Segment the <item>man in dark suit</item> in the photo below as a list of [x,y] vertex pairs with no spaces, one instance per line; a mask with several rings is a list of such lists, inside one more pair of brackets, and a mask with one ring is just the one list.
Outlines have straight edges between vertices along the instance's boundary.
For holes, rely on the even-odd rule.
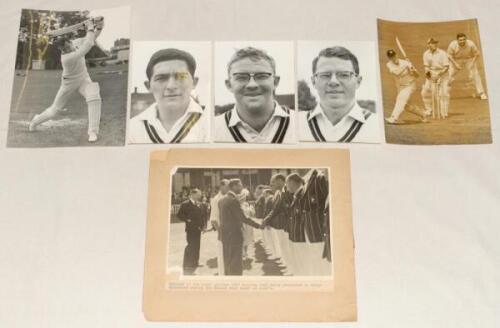
[[195,270],[199,265],[199,259],[200,247],[201,233],[204,224],[203,219],[203,212],[199,204],[201,197],[201,191],[195,188],[191,190],[189,198],[182,203],[177,214],[178,219],[185,222],[185,228],[187,243],[184,251],[183,266],[184,275],[193,275]]
[[243,275],[242,253],[243,241],[243,224],[248,224],[258,229],[260,225],[245,216],[237,198],[243,188],[240,179],[232,179],[229,183],[229,191],[221,199],[218,203],[220,220],[220,237],[223,245],[224,271],[224,275]]

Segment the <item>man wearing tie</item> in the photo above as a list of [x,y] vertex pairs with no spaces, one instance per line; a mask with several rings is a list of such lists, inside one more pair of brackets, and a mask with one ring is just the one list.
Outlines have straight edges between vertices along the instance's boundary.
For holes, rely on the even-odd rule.
[[237,196],[242,191],[243,187],[240,179],[231,179],[229,183],[229,190],[223,198],[218,203],[219,207],[220,229],[220,235],[223,247],[224,267],[225,275],[243,275],[243,263],[242,259],[243,253],[243,224],[247,224],[260,229],[260,225],[245,216],[238,200]]
[[193,275],[195,270],[199,265],[200,243],[201,237],[201,233],[204,223],[202,217],[203,215],[202,210],[199,205],[201,198],[201,191],[195,188],[190,191],[189,199],[185,200],[181,205],[177,215],[178,219],[185,222],[185,228],[187,244],[184,251],[183,266],[183,271],[185,275]]

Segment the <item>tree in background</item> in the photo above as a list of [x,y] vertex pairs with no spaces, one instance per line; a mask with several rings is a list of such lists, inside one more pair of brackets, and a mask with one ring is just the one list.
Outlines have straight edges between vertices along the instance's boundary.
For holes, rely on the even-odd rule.
[[312,93],[306,81],[302,80],[299,80],[297,85],[298,91],[298,104],[299,110],[303,110],[306,111],[314,109],[316,107],[317,103],[315,96]]
[[35,10],[23,9],[21,15],[16,62],[16,69],[30,69],[32,64],[32,60],[45,60],[50,64],[48,68],[60,68],[59,56],[61,52],[54,50],[50,39],[46,34],[49,30],[53,30],[79,23],[87,19],[89,11],[69,11],[59,12],[44,10]]

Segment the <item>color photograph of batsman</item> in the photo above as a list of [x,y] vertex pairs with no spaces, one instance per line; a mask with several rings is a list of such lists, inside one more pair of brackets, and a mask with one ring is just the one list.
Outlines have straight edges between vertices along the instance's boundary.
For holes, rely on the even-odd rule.
[[458,21],[427,23],[410,23],[392,22],[378,19],[379,54],[384,110],[386,138],[387,143],[406,144],[483,144],[492,142],[488,99],[478,24],[476,19]]
[[20,24],[7,144],[8,147],[44,147],[95,146],[124,146],[127,105],[128,64],[130,43],[129,36],[129,23],[130,11],[128,7],[89,11],[58,11],[22,9]]
[[167,272],[181,272],[186,276],[332,276],[332,258],[330,244],[330,219],[328,169],[320,168],[187,168],[181,167],[176,169],[171,179],[171,198],[169,236],[167,255]]

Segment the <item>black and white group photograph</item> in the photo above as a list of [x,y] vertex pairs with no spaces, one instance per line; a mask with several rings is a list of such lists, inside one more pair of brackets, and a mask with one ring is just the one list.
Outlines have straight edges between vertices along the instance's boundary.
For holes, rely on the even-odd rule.
[[333,268],[330,235],[330,219],[328,169],[322,168],[244,168],[240,167],[206,168],[177,167],[171,176],[169,239],[167,250],[167,273],[178,272],[187,276],[332,276]]
[[174,143],[202,143],[208,141],[210,134],[210,121],[212,97],[211,92],[212,47],[209,41],[138,41],[133,43],[131,61],[131,94],[130,117],[128,132],[128,140],[129,144]]
[[295,82],[294,43],[290,41],[280,41],[238,42],[215,42],[214,75],[215,79],[214,138],[214,142],[239,143],[256,143],[271,144],[293,143],[297,141],[295,127]]
[[308,142],[344,142],[380,143],[381,127],[377,105],[377,83],[375,51],[375,44],[371,42],[306,41],[298,41],[297,46],[297,73],[298,117],[299,141]]
[[386,139],[387,143],[404,144],[483,144],[492,142],[489,104],[484,64],[478,23],[476,19],[442,22],[417,23],[389,21],[378,19],[379,54],[385,122]]
[[7,147],[59,147],[82,146],[119,146],[125,144],[126,106],[128,75],[128,65],[130,42],[130,7],[119,7],[111,9],[84,11],[59,11],[22,9],[20,21],[7,143]]

